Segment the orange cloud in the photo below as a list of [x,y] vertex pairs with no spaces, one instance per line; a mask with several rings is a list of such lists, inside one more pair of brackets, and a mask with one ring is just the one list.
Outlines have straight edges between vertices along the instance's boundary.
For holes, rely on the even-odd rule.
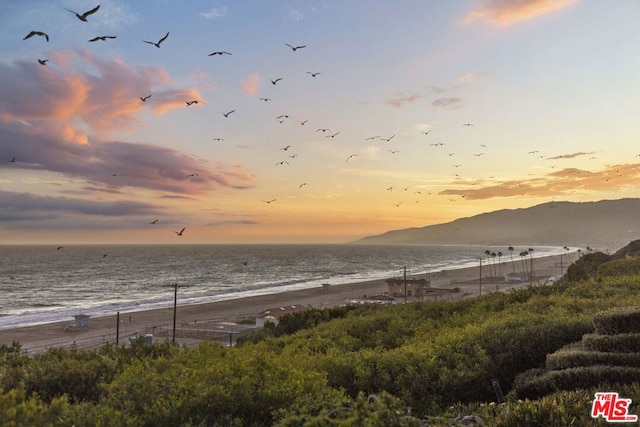
[[636,186],[640,177],[640,163],[614,165],[600,171],[593,172],[575,168],[568,168],[539,177],[523,180],[517,180],[507,181],[494,185],[482,187],[451,189],[442,190],[439,194],[444,195],[456,195],[461,196],[468,200],[475,200],[502,197],[544,197],[564,195],[577,191],[617,191],[629,186]]
[[486,0],[483,8],[472,12],[467,15],[464,21],[465,24],[470,24],[477,20],[482,20],[499,27],[505,27],[520,22],[536,18],[543,15],[548,14],[572,5],[579,0]]
[[551,157],[546,157],[546,160],[570,159],[583,156],[592,155],[596,153],[592,151],[593,152],[578,152],[560,155],[555,156]]
[[260,82],[261,80],[258,74],[255,73],[250,75],[244,80],[240,81],[240,86],[243,92],[248,95],[253,95],[258,92]]

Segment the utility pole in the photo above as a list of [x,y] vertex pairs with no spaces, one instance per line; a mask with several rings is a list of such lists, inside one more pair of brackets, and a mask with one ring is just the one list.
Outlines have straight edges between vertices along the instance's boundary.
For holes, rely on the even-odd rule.
[[482,294],[482,257],[479,257],[479,296],[483,295]]
[[172,343],[175,343],[176,332],[177,310],[177,293],[178,287],[183,287],[185,286],[181,286],[177,283],[175,283],[166,286],[173,287],[174,289],[174,296],[173,317],[173,326],[172,339]]
[[118,347],[119,343],[119,336],[120,318],[120,313],[118,310],[116,318],[117,325],[116,323],[116,347]]
[[406,265],[404,268],[404,301],[406,304],[407,300],[407,284],[406,269]]

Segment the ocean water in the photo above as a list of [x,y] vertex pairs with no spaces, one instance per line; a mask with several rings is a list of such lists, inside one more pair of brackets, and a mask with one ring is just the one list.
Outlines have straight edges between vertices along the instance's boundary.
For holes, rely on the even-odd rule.
[[[70,245],[58,250],[55,246],[0,246],[0,329],[68,320],[79,313],[97,316],[173,306],[173,283],[179,284],[178,304],[202,303],[316,287],[324,283],[335,285],[401,276],[405,266],[408,274],[420,274],[477,265],[486,250],[503,253],[503,261],[508,261],[510,255],[506,247],[442,245],[341,245]],[[534,247],[534,257],[563,253],[563,248],[547,247]],[[529,248],[514,246],[514,260],[520,252]]]

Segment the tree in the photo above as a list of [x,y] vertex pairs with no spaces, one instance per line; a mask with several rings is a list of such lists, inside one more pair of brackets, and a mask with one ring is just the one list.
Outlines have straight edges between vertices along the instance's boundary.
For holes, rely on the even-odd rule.
[[516,273],[515,266],[513,258],[513,253],[514,249],[513,246],[509,246],[508,249],[510,253],[511,260],[513,272],[514,274]]

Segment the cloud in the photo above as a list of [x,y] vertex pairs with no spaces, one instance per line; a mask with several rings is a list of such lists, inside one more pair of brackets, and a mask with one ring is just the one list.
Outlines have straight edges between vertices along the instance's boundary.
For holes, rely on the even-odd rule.
[[248,95],[254,95],[258,91],[261,79],[257,73],[252,73],[254,74],[249,75],[246,79],[241,81],[240,86],[243,92]]
[[305,18],[304,17],[301,11],[292,8],[289,10],[288,17],[290,19],[296,21],[301,21]]
[[412,95],[410,96],[406,96],[397,98],[393,98],[386,101],[385,102],[393,107],[398,109],[410,104],[411,104],[422,98],[422,96],[418,95]]
[[597,191],[615,192],[630,186],[636,186],[640,175],[640,164],[623,164],[621,165],[613,165],[602,170],[593,172],[575,168],[568,168],[550,173],[544,176],[523,180],[517,180],[507,181],[489,186],[469,188],[455,188],[443,190],[438,194],[445,195],[456,195],[461,196],[468,200],[475,200],[502,197],[547,197],[565,195],[578,191],[584,191],[588,192]]
[[218,221],[207,223],[206,226],[213,226],[234,225],[252,225],[261,224],[257,221],[253,220],[221,220],[223,221]]
[[438,98],[432,102],[432,106],[436,108],[447,109],[456,109],[462,107],[462,100],[457,97],[450,97],[446,98]]
[[[103,61],[86,52],[54,52],[51,56],[56,65],[44,67],[30,62],[0,63],[0,75],[4,76],[0,89],[0,158],[18,157],[19,163],[12,165],[27,170],[48,171],[86,180],[89,186],[104,192],[120,191],[124,188],[140,188],[185,195],[203,194],[220,186],[239,189],[249,187],[253,176],[237,165],[212,164],[174,149],[157,146],[151,143],[134,143],[112,140],[109,135],[113,129],[120,131],[138,125],[138,116],[147,105],[160,115],[171,108],[186,108],[185,99],[201,99],[198,92],[191,88],[182,89],[171,87],[171,81],[164,71],[153,67],[131,67],[121,61]],[[152,93],[152,97],[143,103],[138,97]]]
[[[43,67],[36,63],[20,61],[10,64],[0,64],[0,70],[4,83],[0,88],[0,119],[6,121],[19,120],[33,124],[40,121],[39,126],[47,125],[59,129],[64,128],[71,141],[84,142],[88,132],[104,136],[109,134],[111,129],[125,130],[134,128],[138,123],[137,114],[148,104],[159,114],[171,108],[184,107],[184,99],[201,98],[197,90],[172,88],[169,76],[159,68],[144,66],[130,66],[120,60],[104,60],[96,57],[88,51],[65,51],[50,52],[52,66]],[[146,104],[138,97],[153,94]]]
[[579,152],[560,155],[555,156],[551,157],[545,157],[546,160],[570,159],[585,156],[596,154],[592,151],[590,152]]
[[133,215],[151,215],[160,213],[160,209],[156,206],[146,203],[125,200],[112,202],[85,200],[62,197],[45,196],[28,193],[9,192],[0,190],[0,221],[25,221],[37,219],[52,219],[71,214],[77,214],[93,216],[114,217]]
[[481,9],[472,12],[467,15],[464,20],[464,24],[470,24],[478,20],[482,20],[492,25],[500,27],[505,27],[522,21],[526,21],[547,14],[554,12],[572,5],[579,0],[485,0],[484,5]]
[[209,11],[200,13],[200,16],[204,17],[206,19],[216,19],[224,16],[227,14],[228,8],[226,7],[223,7],[219,8],[213,8]]

